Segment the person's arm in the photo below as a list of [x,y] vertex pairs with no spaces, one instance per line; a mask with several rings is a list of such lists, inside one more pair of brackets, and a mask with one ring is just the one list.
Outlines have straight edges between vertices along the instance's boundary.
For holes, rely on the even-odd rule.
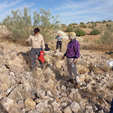
[[78,41],[76,45],[74,45],[75,54],[75,58],[74,63],[76,63],[78,58],[80,57],[80,46]]
[[29,37],[25,42],[26,43],[30,42],[31,40],[31,34]]

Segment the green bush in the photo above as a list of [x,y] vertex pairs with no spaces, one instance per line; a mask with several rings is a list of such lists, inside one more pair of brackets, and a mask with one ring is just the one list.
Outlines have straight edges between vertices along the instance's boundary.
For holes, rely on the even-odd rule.
[[80,25],[82,24],[86,24],[83,22],[81,22]]
[[110,24],[106,24],[106,27],[109,28],[113,25]]
[[86,32],[80,29],[76,29],[75,31],[77,36],[82,36],[86,35]]
[[76,23],[70,23],[73,25],[79,25]]
[[87,27],[85,24],[81,24],[80,27],[84,28],[88,28]]
[[112,22],[112,20],[108,20],[108,22]]
[[98,24],[94,22],[90,23],[93,25],[89,26],[89,28],[94,29],[94,27],[98,26],[96,25]]
[[93,29],[90,33],[90,35],[96,35],[100,34],[100,31],[97,29]]
[[107,21],[105,20],[103,20],[102,23],[107,23]]
[[65,31],[66,32],[73,32],[73,28],[72,27],[68,27]]
[[13,11],[12,12],[12,16],[8,16],[4,19],[3,23],[7,28],[10,32],[10,35],[8,37],[9,40],[16,41],[22,43],[22,42],[24,43],[25,41],[29,36],[32,32],[35,27],[39,27],[42,35],[44,36],[45,41],[47,41],[55,36],[52,35],[56,32],[57,28],[58,30],[59,24],[58,26],[59,22],[58,20],[57,22],[57,17],[51,16],[50,10],[46,11],[43,9],[40,10],[40,13],[37,13],[35,10],[33,13],[33,19],[32,19],[30,11],[30,9],[26,8],[24,8],[24,11],[19,10]]
[[101,40],[101,43],[105,46],[107,46],[111,51],[113,48],[113,25],[110,25],[105,31],[103,36],[102,36],[100,40]]

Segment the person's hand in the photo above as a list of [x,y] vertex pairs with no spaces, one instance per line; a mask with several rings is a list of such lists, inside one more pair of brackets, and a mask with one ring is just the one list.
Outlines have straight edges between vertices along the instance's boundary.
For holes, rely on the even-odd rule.
[[65,57],[64,55],[62,58],[62,61]]
[[28,41],[24,42],[28,44]]
[[77,59],[74,59],[74,64],[78,63],[77,62]]

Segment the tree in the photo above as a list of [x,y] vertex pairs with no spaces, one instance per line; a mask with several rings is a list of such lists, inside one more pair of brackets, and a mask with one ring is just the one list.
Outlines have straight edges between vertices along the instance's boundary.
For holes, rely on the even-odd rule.
[[3,23],[7,28],[10,32],[9,37],[7,37],[11,40],[21,42],[19,41],[24,41],[25,38],[29,38],[28,37],[32,30],[31,25],[32,25],[31,22],[32,24],[31,20],[30,11],[29,13],[30,9],[26,8],[24,8],[23,14],[20,10],[12,11],[12,18],[11,16],[7,16],[6,20],[5,18],[3,22]]
[[59,21],[56,19],[60,16],[53,17],[55,16],[51,16],[50,10],[47,11],[43,9],[42,10],[41,8],[40,13],[38,13],[34,12],[33,16],[34,20],[34,24],[33,22],[34,27],[39,26],[41,31],[41,33],[44,37],[45,41],[47,41],[54,37],[54,33],[56,32],[59,27]]
[[56,31],[59,26],[59,21],[57,21],[58,15],[57,17],[51,16],[50,10],[46,11],[43,9],[40,10],[40,13],[37,13],[35,10],[33,13],[33,20],[31,16],[30,9],[28,8],[24,8],[23,12],[20,10],[12,11],[12,18],[11,16],[7,16],[7,17],[8,18],[4,19],[3,24],[7,27],[10,32],[10,34],[8,38],[11,40],[20,42],[24,42],[29,36],[32,32],[35,27],[39,27],[41,31],[41,33],[44,37],[47,42],[51,37],[53,37],[54,32],[56,32]]

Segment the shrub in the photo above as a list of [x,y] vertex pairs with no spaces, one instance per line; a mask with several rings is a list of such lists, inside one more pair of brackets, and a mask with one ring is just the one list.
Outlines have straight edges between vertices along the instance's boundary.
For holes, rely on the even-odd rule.
[[55,17],[51,16],[50,10],[46,11],[43,9],[40,10],[40,14],[35,11],[33,14],[33,20],[31,17],[30,9],[26,8],[24,8],[24,11],[19,10],[13,11],[12,12],[12,16],[8,16],[4,19],[3,24],[7,27],[10,32],[10,34],[8,38],[9,40],[21,42],[21,43],[25,41],[29,36],[32,32],[34,28],[38,26],[40,29],[42,35],[44,36],[45,40],[46,41],[52,37],[54,37],[50,34],[53,34],[58,27],[58,23],[60,22],[57,21],[57,17]]
[[95,22],[91,23],[93,25],[89,26],[89,28],[94,29],[95,26],[96,28],[97,24],[98,23],[93,23]]
[[113,25],[109,25],[109,28],[108,26],[104,33],[104,35],[100,38],[102,39],[100,39],[102,44],[105,46],[107,46],[109,50],[112,50],[113,46]]
[[87,27],[85,24],[81,24],[80,27],[84,28],[88,28]]
[[102,23],[107,23],[107,21],[105,20],[103,20]]
[[73,32],[73,28],[72,27],[68,27],[65,31],[66,32]]
[[76,29],[75,31],[77,36],[82,36],[86,35],[86,32],[80,29]]
[[106,27],[109,28],[113,25],[110,24],[106,24]]
[[73,25],[79,25],[76,23],[70,23]]
[[108,20],[108,22],[112,22],[112,20]]
[[86,24],[83,22],[81,22],[80,25],[82,24]]
[[96,35],[100,34],[100,31],[97,29],[93,29],[90,33],[90,35]]
[[105,31],[103,35],[100,40],[102,42],[100,43],[104,45],[103,46],[110,50],[112,50],[113,48],[113,25],[112,24],[108,26]]
[[61,24],[60,27],[61,30],[64,31],[66,30],[66,25],[65,24]]
[[0,25],[2,25],[4,24],[0,22]]

